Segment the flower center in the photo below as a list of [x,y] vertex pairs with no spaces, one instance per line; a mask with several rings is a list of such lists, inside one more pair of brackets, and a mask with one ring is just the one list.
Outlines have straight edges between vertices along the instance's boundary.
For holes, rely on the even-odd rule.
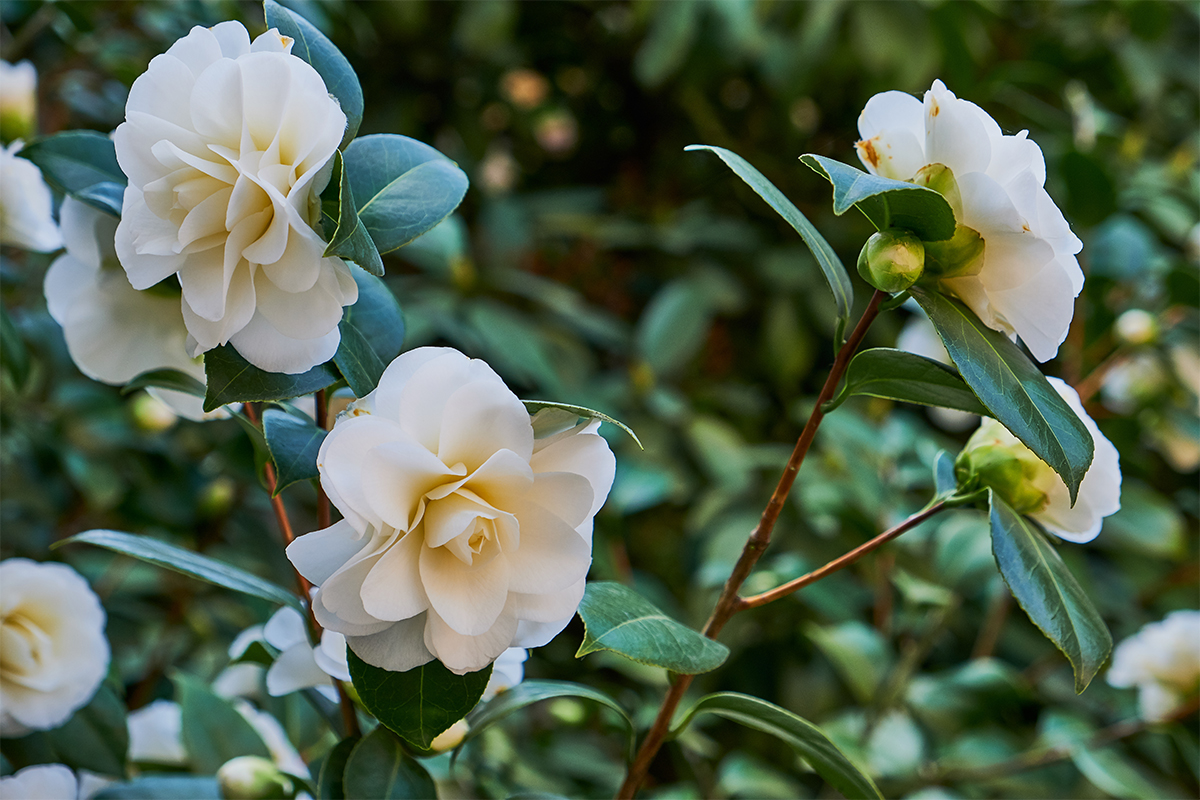
[[19,612],[14,612],[0,620],[0,678],[32,688],[38,688],[36,677],[42,668],[51,649],[50,638],[44,630],[32,620]]

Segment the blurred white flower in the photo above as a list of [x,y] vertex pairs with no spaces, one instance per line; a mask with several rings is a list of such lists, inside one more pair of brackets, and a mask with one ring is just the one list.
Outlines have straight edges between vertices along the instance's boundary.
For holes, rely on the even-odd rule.
[[525,648],[513,647],[504,651],[493,664],[492,672],[481,699],[486,701],[522,682],[524,675],[524,664],[528,657],[528,652]]
[[1157,351],[1142,349],[1118,361],[1102,376],[1100,394],[1104,405],[1120,414],[1131,414],[1145,404],[1158,401],[1169,388],[1170,376]]
[[[205,383],[203,361],[187,356],[187,334],[178,297],[133,289],[117,261],[113,242],[119,220],[69,196],[61,206],[61,222],[66,251],[53,262],[44,279],[44,291],[49,313],[62,326],[70,355],[84,375],[107,384],[120,385],[147,370],[167,368],[179,370]],[[171,407],[173,411],[196,421],[229,416],[223,409],[206,415],[202,399],[182,392],[155,388],[148,391]]]
[[[932,324],[924,313],[918,310],[908,319],[897,338],[896,348],[952,366],[952,361]],[[956,432],[965,431],[977,422],[978,416],[961,410],[936,407],[929,407],[928,412],[931,419],[940,427],[947,431]]]
[[287,736],[281,724],[270,713],[256,708],[244,700],[233,700],[234,707],[253,727],[265,744],[274,762],[282,771],[304,778],[311,777],[307,765]]
[[305,688],[317,688],[329,698],[336,701],[337,695],[329,678],[345,681],[350,680],[347,663],[345,636],[335,631],[323,630],[320,644],[314,648],[309,642],[306,621],[295,609],[286,606],[276,611],[263,628],[263,640],[281,652],[265,675],[269,695],[279,696]]
[[19,139],[0,152],[0,243],[36,252],[52,252],[62,247],[62,238],[53,218],[52,195],[38,167],[28,160],[15,155],[24,147]]
[[346,519],[328,528],[297,538],[286,551],[298,571],[320,588],[312,603],[321,626],[346,634],[350,648],[368,664],[403,672],[436,658],[459,675],[484,668],[508,648],[541,646],[565,626],[579,605],[591,559],[592,522],[612,484],[616,462],[595,421],[567,426],[539,439],[525,407],[489,366],[451,349],[425,347],[402,354],[386,370],[376,390],[351,406],[325,438],[317,459],[323,488]]
[[1118,452],[1113,444],[1104,436],[1084,409],[1075,390],[1059,379],[1050,377],[1049,382],[1081,419],[1095,442],[1093,460],[1079,487],[1077,502],[1072,506],[1068,489],[1060,476],[1038,458],[1006,428],[994,419],[985,417],[966,445],[960,458],[967,459],[986,484],[997,490],[1020,513],[1027,514],[1043,525],[1048,531],[1065,540],[1081,543],[1093,540],[1100,533],[1103,518],[1119,510],[1121,478]]
[[[857,144],[860,159],[869,171],[895,180],[926,182],[929,177],[950,203],[958,223],[983,238],[982,252],[965,263],[943,264],[942,286],[963,300],[988,327],[1020,337],[1039,361],[1052,359],[1065,338],[1073,313],[1074,300],[1083,286],[1083,275],[1074,255],[1083,247],[1044,188],[1046,166],[1040,149],[1024,132],[1004,136],[995,121],[976,104],[956,98],[939,79],[924,96],[924,102],[896,90],[875,95],[868,101],[857,122],[862,139]],[[938,243],[927,243],[926,275],[937,274],[929,261]],[[952,178],[939,173],[935,164],[950,169]]]
[[1139,715],[1149,721],[1160,721],[1170,716],[1186,700],[1200,690],[1200,611],[1182,610],[1173,612],[1161,621],[1148,624],[1133,636],[1121,642],[1114,650],[1107,680],[1110,685],[1120,688],[1138,688]]
[[1131,309],[1122,313],[1118,318],[1114,326],[1117,336],[1126,343],[1136,345],[1142,345],[1151,343],[1157,338],[1159,331],[1158,321],[1154,315],[1142,309]]
[[13,64],[0,59],[0,131],[5,140],[24,138],[34,133],[36,118],[36,104],[37,72],[32,63],[26,60]]
[[0,800],[76,800],[80,792],[79,782],[71,770],[62,764],[40,764],[23,768],[12,775],[0,779]]
[[79,574],[65,564],[39,563],[23,558],[12,558],[0,562],[0,644],[4,652],[0,664],[0,736],[20,736],[31,731],[56,728],[90,700],[107,673],[111,652],[104,634],[106,615],[96,595]]
[[337,348],[342,307],[357,300],[357,287],[345,262],[322,256],[325,244],[312,226],[320,219],[319,194],[328,182],[334,155],[346,126],[345,116],[313,67],[289,53],[294,42],[271,29],[251,42],[243,25],[230,21],[208,29],[197,27],[152,62],[133,84],[126,107],[126,120],[114,134],[118,162],[129,178],[115,248],[134,288],[142,291],[177,273],[183,292],[183,312],[192,356],[229,342],[253,365],[272,372],[300,373],[331,358]]
[[126,719],[129,736],[128,757],[130,761],[163,765],[183,765],[187,763],[187,755],[182,738],[182,718],[180,706],[175,701],[157,700],[130,713]]

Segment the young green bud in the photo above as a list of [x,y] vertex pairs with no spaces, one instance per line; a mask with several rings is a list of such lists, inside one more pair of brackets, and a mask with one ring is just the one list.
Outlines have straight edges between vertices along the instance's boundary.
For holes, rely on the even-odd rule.
[[932,276],[938,278],[949,278],[973,275],[979,272],[983,265],[982,257],[986,243],[976,231],[960,224],[956,228],[954,235],[948,240],[925,242],[927,272]]
[[1049,492],[1057,479],[1053,470],[994,419],[984,418],[978,430],[973,434],[956,460],[956,472],[961,486],[973,483],[993,489],[1018,513],[1027,514],[1035,513],[1045,508],[1049,501]]
[[922,276],[925,260],[925,246],[914,234],[900,231],[881,231],[872,235],[863,248],[858,259],[858,272],[869,284],[882,291],[893,293],[906,290]]
[[956,180],[951,169],[942,164],[929,164],[919,170],[911,181],[916,184],[933,190],[943,195],[957,216],[962,210],[962,203],[961,194]]
[[219,768],[217,776],[221,797],[227,800],[269,800],[294,797],[296,790],[293,780],[281,772],[271,760],[257,756],[240,756],[228,761]]

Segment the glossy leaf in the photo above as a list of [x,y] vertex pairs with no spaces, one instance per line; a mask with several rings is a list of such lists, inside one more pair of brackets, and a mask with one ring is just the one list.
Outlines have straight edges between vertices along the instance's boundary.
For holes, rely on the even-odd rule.
[[911,293],[929,317],[960,374],[992,416],[1006,427],[1033,452],[1062,476],[1074,501],[1080,483],[1092,460],[1093,443],[1089,432],[1077,415],[1024,353],[1003,334],[984,325],[973,312],[960,302],[924,287],[913,287]]
[[363,397],[376,387],[385,369],[402,351],[405,329],[403,315],[394,294],[382,280],[361,270],[354,269],[352,273],[358,285],[359,295],[355,304],[345,308],[340,325],[341,341],[333,360],[356,396]]
[[710,671],[723,664],[730,652],[727,647],[668,617],[652,604],[630,589],[616,582],[589,582],[578,612],[585,625],[585,635],[576,657],[601,650],[609,650],[637,662],[659,667],[681,674],[696,674]]
[[391,134],[377,134],[357,138],[344,151],[343,166],[351,186],[359,218],[374,242],[379,253],[387,253],[399,248],[431,229],[452,212],[462,200],[468,187],[467,177],[457,165],[434,148],[407,137]]
[[11,319],[6,309],[0,305],[0,363],[13,380],[14,385],[18,388],[24,385],[29,373],[30,365],[28,351],[23,338]]
[[238,756],[253,755],[270,759],[271,755],[266,745],[250,723],[225,699],[215,694],[204,682],[182,673],[177,673],[171,677],[176,689],[176,697],[181,707],[183,724],[182,731],[183,743],[193,770],[199,773],[213,774],[227,761]]
[[207,388],[205,397],[204,410],[211,411],[223,405],[239,402],[255,402],[288,399],[312,393],[332,385],[340,377],[331,362],[319,365],[301,374],[287,374],[266,372],[250,364],[229,344],[207,351],[204,355]]
[[531,416],[547,408],[559,409],[574,415],[578,418],[591,420],[596,419],[612,424],[628,434],[641,449],[645,449],[640,440],[630,427],[618,420],[602,412],[576,405],[547,401],[528,400],[522,401]]
[[428,749],[434,738],[467,714],[479,702],[492,671],[492,664],[481,670],[460,676],[452,672],[436,659],[406,672],[395,672],[378,668],[363,661],[349,648],[347,654],[351,679],[364,706],[383,724],[406,741],[420,749]]
[[266,443],[276,467],[276,495],[289,485],[300,481],[319,478],[316,462],[318,451],[327,433],[309,420],[275,408],[263,411],[262,422]]
[[277,28],[279,33],[295,40],[291,52],[312,66],[322,78],[329,93],[337,99],[347,119],[347,128],[342,140],[342,146],[351,141],[356,135],[362,119],[364,103],[361,85],[355,72],[345,57],[328,38],[302,16],[271,0],[265,0],[264,7],[267,28]]
[[814,256],[834,295],[838,314],[838,341],[849,319],[853,302],[853,290],[848,273],[836,253],[820,233],[783,193],[769,181],[754,167],[738,155],[724,148],[705,145],[689,145],[685,151],[708,150],[715,154],[797,231]]
[[86,770],[109,776],[121,776],[125,775],[128,744],[128,733],[124,703],[107,683],[102,683],[88,704],[74,713],[63,725],[50,730],[33,732],[23,737],[4,740],[4,755],[16,769],[40,763],[61,763],[75,770]]
[[759,698],[732,692],[721,692],[703,697],[672,727],[672,736],[677,736],[684,731],[692,720],[700,714],[711,713],[774,736],[792,746],[813,768],[826,781],[846,798],[883,798],[869,776],[856,767],[818,727],[787,710]]
[[321,763],[317,784],[318,795],[316,800],[343,800],[346,796],[344,783],[346,767],[350,755],[362,737],[349,737],[336,744],[326,755]]
[[373,275],[380,276],[384,275],[384,267],[379,253],[365,226],[358,216],[348,176],[343,166],[343,157],[341,151],[334,155],[335,161],[333,176],[330,182],[337,181],[338,186],[337,201],[338,216],[334,222],[334,232],[324,252],[324,256],[337,256],[352,262]]
[[1104,664],[1112,648],[1112,638],[1104,622],[1088,597],[1035,522],[1019,514],[994,492],[989,491],[993,555],[1002,575],[1013,595],[1037,627],[1066,655],[1074,670],[1076,692],[1082,692]]
[[819,155],[807,154],[800,157],[803,163],[832,183],[834,212],[839,215],[856,206],[878,230],[897,228],[911,231],[924,241],[937,241],[952,238],[956,227],[953,211],[944,197],[932,189],[867,173],[845,164]]
[[844,396],[864,395],[899,401],[954,409],[981,415],[989,413],[954,368],[928,358],[901,350],[886,348],[874,348],[857,353],[847,369]]
[[343,786],[346,800],[423,800],[437,797],[436,785],[426,770],[415,760],[405,754],[400,742],[392,732],[381,724],[360,740],[350,753],[345,765]]
[[131,781],[106,785],[92,796],[92,800],[220,800],[222,797],[217,780],[214,776],[202,776],[171,774],[145,774]]
[[172,390],[199,397],[205,397],[205,385],[192,376],[178,370],[170,369],[156,369],[141,373],[127,382],[121,390],[122,394],[128,394],[138,389],[152,387]]
[[301,611],[300,605],[295,595],[279,586],[230,564],[145,536],[109,530],[97,529],[79,534],[62,541],[57,546],[75,543],[92,544],[238,592],[267,600],[273,603],[290,605]]
[[116,159],[114,144],[110,138],[96,131],[74,130],[36,139],[25,146],[18,154],[38,165],[46,181],[56,190],[74,197],[102,211],[120,217],[123,195],[127,180]]
[[957,490],[957,478],[955,470],[954,457],[944,450],[937,452],[934,464],[935,490],[939,496],[946,496],[953,495]]

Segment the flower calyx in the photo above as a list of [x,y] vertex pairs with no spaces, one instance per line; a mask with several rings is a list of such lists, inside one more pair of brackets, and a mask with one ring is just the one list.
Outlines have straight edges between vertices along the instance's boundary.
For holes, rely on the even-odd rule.
[[970,438],[956,460],[955,469],[961,495],[968,489],[990,488],[998,494],[1017,512],[1023,514],[1034,514],[1046,508],[1050,501],[1050,491],[1057,479],[1054,470],[1014,437],[997,421],[985,417],[979,429]]

